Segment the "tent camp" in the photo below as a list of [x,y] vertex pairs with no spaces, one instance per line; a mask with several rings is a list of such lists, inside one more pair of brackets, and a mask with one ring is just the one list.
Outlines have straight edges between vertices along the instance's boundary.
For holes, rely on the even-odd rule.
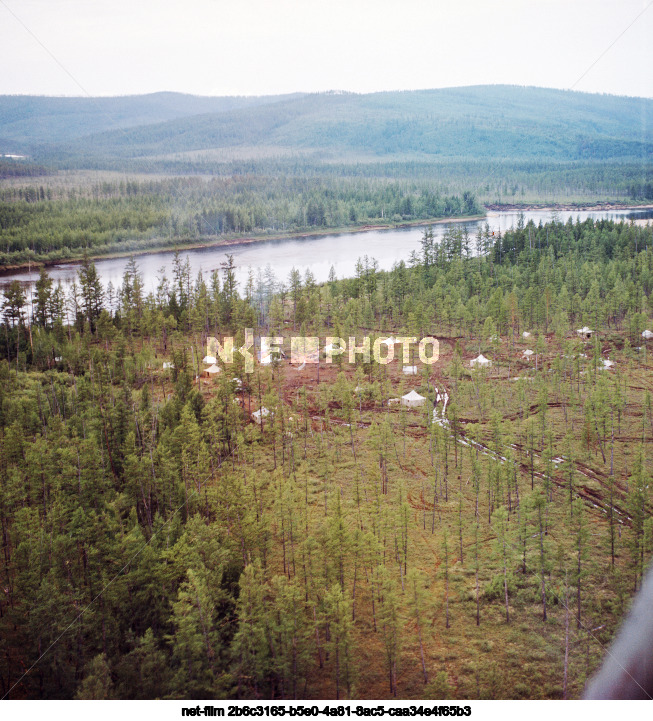
[[203,363],[212,365],[217,363],[217,360],[215,356],[207,355],[202,360]]
[[403,366],[402,372],[406,375],[416,375],[418,374],[418,370],[416,365],[411,365],[413,366]]
[[411,392],[401,397],[401,404],[409,408],[416,408],[421,407],[424,403],[426,399],[414,390],[411,391]]
[[267,408],[263,407],[261,409],[252,413],[252,418],[256,423],[260,425],[262,423],[262,419],[267,417],[270,415],[270,411]]
[[165,370],[166,369],[172,369],[174,368],[174,364],[171,362],[163,362],[162,368]]
[[653,338],[653,332],[652,332],[649,330],[644,330],[641,335],[644,339],[648,340],[652,338]]
[[205,377],[211,377],[217,374],[221,371],[220,367],[215,364],[214,364],[207,368],[206,368],[202,371],[202,375]]
[[525,339],[529,338],[531,335],[531,333],[526,331],[525,330],[522,334],[522,337]]
[[602,359],[602,366],[604,369],[608,369],[614,366],[615,365],[614,361],[612,361],[608,359]]
[[532,356],[534,352],[532,350],[528,349],[523,351],[523,356],[527,357],[529,360],[531,355]]
[[470,366],[473,367],[477,366],[484,367],[488,367],[492,365],[491,361],[485,357],[481,354],[476,358],[470,360]]
[[594,331],[590,329],[586,326],[582,327],[584,328],[578,329],[576,330],[578,336],[583,338],[590,339]]

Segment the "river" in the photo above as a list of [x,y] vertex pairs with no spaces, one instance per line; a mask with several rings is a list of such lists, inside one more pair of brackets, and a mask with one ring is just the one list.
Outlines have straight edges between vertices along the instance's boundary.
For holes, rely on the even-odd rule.
[[[193,280],[201,270],[207,280],[212,270],[218,269],[228,253],[233,255],[237,270],[237,279],[242,290],[251,267],[255,275],[269,265],[278,281],[286,283],[293,266],[303,273],[309,267],[318,282],[327,281],[332,265],[338,278],[354,276],[357,259],[366,255],[377,260],[380,270],[389,270],[396,261],[408,259],[411,251],[419,251],[424,226],[407,228],[376,230],[260,241],[227,246],[216,246],[182,251],[182,259],[189,258]],[[156,290],[162,267],[170,281],[172,277],[173,250],[137,256],[136,260],[142,276],[146,293]],[[503,233],[518,223],[519,211],[490,212],[483,221],[457,221],[467,228],[473,242],[479,224],[484,226],[487,221],[491,231]],[[555,211],[559,221],[566,222],[568,218],[617,219],[650,217],[651,211],[627,209],[606,211]],[[128,258],[108,258],[94,261],[104,287],[111,282],[115,288],[120,285]],[[77,276],[78,266],[72,262],[49,266],[48,271],[55,283],[60,280],[66,286]],[[21,281],[29,292],[39,272],[25,270],[0,277],[0,291],[13,280]],[[523,212],[525,222],[532,219],[536,225],[551,220],[552,210],[532,210]],[[447,224],[437,224],[432,227],[437,238],[444,234]]]

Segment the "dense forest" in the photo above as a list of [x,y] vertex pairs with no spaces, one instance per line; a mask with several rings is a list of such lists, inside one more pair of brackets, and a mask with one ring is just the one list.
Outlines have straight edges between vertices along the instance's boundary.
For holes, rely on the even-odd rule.
[[427,181],[399,181],[359,178],[280,178],[252,175],[207,180],[199,178],[171,178],[157,181],[105,180],[88,186],[58,187],[29,185],[0,189],[0,266],[32,260],[57,260],[81,256],[85,250],[92,254],[122,253],[156,247],[177,246],[184,243],[213,242],[247,233],[280,233],[362,225],[373,222],[399,223],[432,218],[477,215],[483,212],[472,193],[464,191],[459,195],[443,195]]
[[[136,258],[129,263],[120,288],[103,288],[88,256],[71,288],[54,285],[43,268],[30,306],[18,281],[4,292],[0,356],[0,517],[2,532],[0,615],[0,690],[10,698],[578,698],[622,618],[653,551],[650,444],[653,437],[650,346],[642,336],[653,314],[653,240],[649,226],[590,220],[537,226],[521,222],[503,237],[451,227],[439,244],[426,228],[419,253],[381,273],[373,258],[360,258],[355,277],[317,285],[309,270],[280,279],[268,272],[237,287],[232,257],[208,277],[192,278],[181,253],[153,295],[144,295]],[[203,372],[207,338],[233,335],[239,348],[245,328],[283,339],[287,353],[293,334],[340,338],[350,343],[396,335],[439,338],[440,358],[411,377],[403,372],[399,345],[392,364],[368,362],[361,353],[301,367],[282,359],[245,374],[240,354],[209,379]],[[83,218],[92,198],[48,197],[8,200],[38,227],[39,205],[54,202]],[[157,221],[158,208],[136,185],[132,206],[124,200],[127,190],[105,189],[102,202],[126,218],[139,203]],[[362,182],[343,206],[372,207],[384,195]],[[416,410],[394,401],[413,388],[425,401]],[[483,368],[470,362],[482,352],[492,363]],[[207,222],[221,222],[218,198]]]
[[390,227],[407,223],[484,214],[484,204],[495,207],[564,202],[581,206],[585,203],[628,202],[649,203],[653,198],[653,177],[636,164],[570,164],[526,163],[509,165],[505,162],[393,163],[351,165],[302,163],[271,159],[266,161],[235,161],[215,170],[216,175],[126,176],[102,172],[88,176],[50,176],[28,175],[14,178],[0,187],[0,267],[33,261],[49,262],[82,257],[85,251],[94,256],[237,240],[244,237],[279,235],[375,225]]

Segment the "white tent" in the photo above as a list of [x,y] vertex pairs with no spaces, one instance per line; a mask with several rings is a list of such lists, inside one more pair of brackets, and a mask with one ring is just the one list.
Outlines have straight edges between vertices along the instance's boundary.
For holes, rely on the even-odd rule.
[[414,408],[421,407],[425,401],[425,397],[416,392],[417,391],[412,390],[411,392],[401,397],[401,404],[410,408]]
[[532,350],[528,349],[523,351],[523,356],[530,357],[534,353]]
[[526,331],[525,330],[522,334],[522,337],[525,339],[529,338],[531,335],[531,333]]
[[470,360],[470,366],[474,367],[475,366],[491,366],[492,362],[481,354],[476,358]]
[[203,358],[202,362],[206,364],[210,364],[212,365],[217,363],[217,360],[215,356],[207,355]]
[[647,340],[653,338],[653,332],[652,332],[649,330],[644,330],[641,335],[643,338]]
[[262,419],[270,415],[270,411],[267,408],[263,407],[257,411],[252,413],[252,418],[256,423],[260,425],[262,423]]
[[164,370],[166,369],[170,369],[174,368],[174,364],[171,362],[163,362],[163,366],[162,366]]
[[205,374],[209,376],[213,376],[221,371],[220,367],[215,364],[214,364],[209,367],[204,369],[202,374]]
[[344,352],[344,348],[343,348],[338,345],[332,344],[327,344],[329,345],[325,346],[324,351],[330,353],[336,351],[343,350]]
[[603,359],[602,361],[602,365],[604,369],[608,369],[614,366],[615,364],[614,362],[608,359]]
[[589,328],[590,327],[584,326],[583,328],[579,329],[576,330],[578,336],[586,338],[590,338],[592,334],[594,331]]
[[418,373],[417,366],[415,365],[411,365],[413,366],[403,366],[403,373],[406,375],[417,375]]

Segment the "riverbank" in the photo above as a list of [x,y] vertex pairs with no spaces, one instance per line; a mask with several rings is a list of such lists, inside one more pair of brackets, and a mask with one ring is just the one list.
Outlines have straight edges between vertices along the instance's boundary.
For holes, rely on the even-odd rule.
[[[142,256],[168,252],[195,250],[213,248],[227,248],[271,241],[312,238],[337,234],[356,234],[377,230],[388,230],[466,222],[482,220],[486,215],[474,215],[427,219],[397,223],[369,224],[360,226],[326,227],[310,231],[280,232],[268,234],[254,234],[244,237],[220,238],[216,236],[206,236],[200,241],[181,242],[127,251],[94,254],[88,256],[91,261],[95,261]],[[83,259],[83,252],[74,257],[54,260],[38,260],[16,264],[0,266],[0,277],[20,272],[47,267],[81,263]]]
[[[340,227],[323,227],[318,229],[287,232],[263,233],[232,237],[206,236],[198,240],[179,241],[174,243],[157,244],[145,248],[121,250],[107,253],[97,253],[88,257],[93,261],[99,261],[144,256],[167,253],[209,249],[231,249],[271,241],[311,239],[333,235],[360,234],[369,232],[444,225],[479,221],[502,212],[527,212],[531,211],[564,212],[635,210],[644,210],[653,208],[653,204],[623,204],[605,201],[593,203],[543,204],[485,204],[486,214],[424,219],[396,223],[390,222]],[[48,267],[79,264],[83,258],[83,253],[73,257],[55,260],[38,260],[0,266],[0,277]]]
[[553,212],[558,211],[564,212],[583,211],[589,211],[637,210],[653,209],[653,204],[627,204],[607,202],[585,203],[547,204],[528,203],[530,204],[511,204],[507,203],[493,204],[484,204],[485,210],[502,212],[509,211],[549,211]]

